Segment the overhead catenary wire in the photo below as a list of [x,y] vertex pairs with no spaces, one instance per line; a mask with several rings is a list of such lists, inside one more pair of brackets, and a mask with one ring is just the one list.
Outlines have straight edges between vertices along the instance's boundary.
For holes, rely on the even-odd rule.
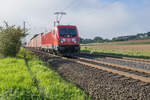
[[65,15],[67,14],[65,12],[57,12],[53,13],[56,15],[56,21],[54,21],[54,27],[57,23],[59,26],[62,16]]

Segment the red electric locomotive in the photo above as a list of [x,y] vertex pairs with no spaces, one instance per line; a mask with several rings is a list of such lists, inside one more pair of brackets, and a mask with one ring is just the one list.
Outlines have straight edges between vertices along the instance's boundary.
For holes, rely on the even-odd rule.
[[78,31],[76,26],[70,25],[57,25],[52,31],[46,34],[42,35],[41,40],[41,50],[49,52],[52,52],[56,54],[70,55],[75,54],[80,52],[79,37]]
[[[55,15],[57,15],[56,21],[54,21],[54,25],[55,27],[52,31],[46,34],[42,34],[44,33],[37,35],[35,35],[26,45],[27,48],[31,48],[33,49],[40,50],[53,53],[57,54],[68,55],[72,55],[80,52],[79,37],[78,31],[76,26],[70,25],[60,25],[60,21],[63,14],[64,15],[67,13],[63,12],[56,12]],[[59,15],[61,15],[60,17],[59,19]],[[57,24],[59,25],[55,26]]]

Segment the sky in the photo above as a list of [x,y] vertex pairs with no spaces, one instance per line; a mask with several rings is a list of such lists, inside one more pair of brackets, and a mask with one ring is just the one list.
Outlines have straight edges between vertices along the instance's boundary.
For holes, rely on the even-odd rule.
[[98,36],[109,39],[119,36],[134,35],[138,33],[142,33],[150,31],[150,0],[0,0],[1,1],[0,6],[0,25],[4,25],[4,20],[6,21],[11,25],[23,26],[23,21],[27,22],[26,23],[26,27],[30,30],[28,31],[29,35],[28,38],[31,38],[33,35],[38,34],[43,32],[47,32],[54,28],[54,27],[53,23],[56,17],[54,14],[54,12],[62,11],[67,13],[67,15],[63,16],[62,19],[61,24],[70,25],[76,25],[78,29],[81,38],[93,38],[96,36]]

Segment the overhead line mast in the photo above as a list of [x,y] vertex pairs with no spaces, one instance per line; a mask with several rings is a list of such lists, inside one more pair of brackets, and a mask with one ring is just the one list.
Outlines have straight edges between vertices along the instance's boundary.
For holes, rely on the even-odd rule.
[[67,15],[66,14],[65,12],[55,12],[54,15],[56,15],[56,20],[54,22],[54,26],[59,25],[62,17],[63,15]]

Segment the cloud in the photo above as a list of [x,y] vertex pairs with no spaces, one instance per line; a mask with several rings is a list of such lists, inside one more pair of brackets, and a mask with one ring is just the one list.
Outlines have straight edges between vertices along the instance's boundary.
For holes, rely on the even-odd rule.
[[[55,18],[54,13],[54,12],[59,11],[63,11],[67,12],[67,16],[63,16],[62,24],[70,24],[77,25],[80,33],[80,36],[85,37],[92,38],[96,36],[100,36],[106,38],[111,38],[116,36],[132,34],[136,34],[137,32],[141,32],[148,31],[149,27],[148,28],[149,24],[148,21],[150,16],[149,12],[150,8],[147,3],[150,3],[148,0],[144,0],[144,1],[143,5],[147,5],[148,6],[142,6],[142,9],[140,9],[140,13],[138,10],[128,6],[128,2],[123,2],[120,0],[111,0],[112,2],[104,0],[1,0],[0,9],[0,21],[2,24],[2,21],[6,20],[11,24],[22,25],[23,21],[27,21],[27,27],[31,29],[29,32],[33,35],[39,33],[49,31],[53,28],[53,22]],[[119,33],[123,33],[124,34],[119,34]]]
[[79,26],[79,30],[80,30],[82,36],[85,37],[93,38],[95,36],[99,36],[97,35],[107,38],[111,38],[107,35],[112,34],[110,35],[111,37],[115,36],[118,31],[119,30],[127,26],[125,25],[128,24],[129,24],[132,18],[130,15],[130,14],[126,9],[125,5],[122,4],[118,2],[114,2],[116,3],[105,4],[105,6],[101,6],[101,4],[95,8],[94,7],[90,9],[86,9],[79,11],[75,13],[71,13],[71,15],[68,15],[68,17],[64,19],[68,19],[64,21],[67,23],[73,24],[74,23]]

